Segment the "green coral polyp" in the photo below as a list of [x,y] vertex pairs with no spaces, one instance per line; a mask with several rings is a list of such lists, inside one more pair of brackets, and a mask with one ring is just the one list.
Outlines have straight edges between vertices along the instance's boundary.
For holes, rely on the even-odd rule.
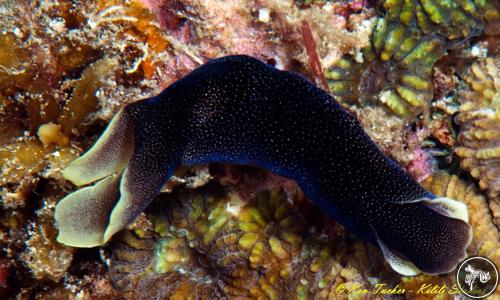
[[478,0],[474,1],[466,0],[414,0],[392,1],[385,1],[383,6],[386,11],[386,19],[397,22],[409,27],[417,25],[420,30],[425,33],[435,33],[445,36],[450,39],[467,37],[472,32],[477,29],[482,27],[483,22],[483,18],[488,21],[498,20],[498,11],[494,4],[490,1],[484,1]]
[[[363,103],[370,103],[376,98],[378,93],[384,91],[389,92],[383,98],[379,97],[388,109],[399,116],[410,116],[421,111],[432,97],[432,86],[431,82],[432,68],[436,61],[445,54],[442,40],[436,37],[428,38],[422,38],[422,34],[414,29],[409,29],[400,24],[389,23],[383,19],[379,19],[372,37],[373,48],[369,47],[362,50],[367,60],[362,64],[356,64],[350,57],[344,57],[325,73],[332,93],[350,102],[359,101]],[[380,76],[386,76],[388,72],[393,77],[377,79],[381,83],[379,87],[364,89],[365,85],[371,87],[373,83],[367,83],[362,81],[378,81],[373,77]],[[362,75],[369,70],[374,63],[374,69],[388,68],[387,72],[373,72],[367,75]]]
[[401,66],[407,69],[423,71],[426,75],[430,75],[433,66],[437,60],[438,60],[444,55],[443,44],[441,40],[437,38],[433,38],[428,40],[423,41],[417,46],[413,49],[403,58],[401,62]]
[[181,264],[185,263],[189,256],[189,250],[183,239],[179,238],[170,237],[159,241],[155,250],[154,269],[155,273],[163,274],[169,272],[176,271]]
[[409,112],[402,100],[394,91],[386,91],[386,93],[381,94],[380,98],[381,98],[382,103],[384,103],[390,110],[399,115],[407,115]]
[[399,45],[399,47],[395,53],[394,52],[393,58],[397,60],[401,60],[405,55],[413,49],[414,49],[417,42],[416,38],[412,35],[411,35],[402,40],[402,41]]
[[446,54],[446,49],[469,37],[472,33],[477,34],[482,31],[485,22],[496,22],[500,20],[498,9],[491,0],[386,0],[381,4],[386,15],[376,20],[371,38],[371,45],[361,50],[365,58],[363,64],[356,63],[350,55],[346,55],[324,73],[333,94],[339,97],[340,102],[370,104],[378,100],[384,104],[388,110],[402,117],[412,117],[422,112],[433,97],[432,73],[434,65]]
[[440,24],[447,21],[443,18],[443,13],[440,8],[436,5],[431,0],[427,0],[422,2],[422,5],[424,10],[427,14],[432,22],[437,23],[435,24]]
[[387,61],[392,57],[393,53],[398,47],[405,34],[405,30],[402,25],[398,25],[394,29],[390,31],[386,38],[385,43],[384,49],[381,54],[380,56],[383,61]]
[[402,0],[386,0],[383,5],[383,6],[387,11],[389,19],[390,18],[397,18],[398,14],[399,15],[401,8]]
[[391,20],[395,20],[404,24],[409,27],[416,23],[421,30],[425,33],[436,33],[445,36],[449,39],[464,38],[483,27],[485,21],[490,22],[494,22],[499,20],[499,14],[498,7],[495,6],[495,0],[473,0],[425,0],[413,1],[411,0],[403,2],[401,10],[397,7],[385,7],[387,10],[387,15]]
[[425,95],[420,95],[418,94],[414,91],[410,89],[403,86],[398,86],[396,89],[400,96],[405,100],[411,105],[413,106],[420,107],[424,105],[425,103]]
[[413,0],[404,0],[402,6],[400,14],[400,19],[402,24],[406,26],[410,26],[412,25],[413,17],[414,4]]
[[383,47],[388,28],[388,21],[384,18],[380,18],[378,19],[377,20],[376,25],[372,34],[372,44],[374,49],[379,50]]
[[431,83],[416,75],[410,74],[412,75],[403,75],[401,79],[402,79],[403,84],[404,84],[413,88],[417,90],[426,91],[431,89],[432,87]]

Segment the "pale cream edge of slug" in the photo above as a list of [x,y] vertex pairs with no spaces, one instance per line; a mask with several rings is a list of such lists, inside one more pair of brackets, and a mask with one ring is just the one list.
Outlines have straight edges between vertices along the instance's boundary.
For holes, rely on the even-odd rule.
[[78,186],[85,185],[115,173],[119,173],[125,167],[133,152],[133,134],[131,131],[131,125],[127,119],[122,108],[113,118],[104,132],[95,143],[87,152],[77,159],[71,162],[63,171],[63,177]]
[[469,224],[469,220],[467,207],[464,203],[445,197],[438,197],[432,200],[423,200],[429,208],[433,209],[439,213],[444,212],[448,216],[452,218],[459,219]]
[[121,174],[115,174],[98,181],[95,185],[82,188],[68,195],[57,204],[55,210],[55,221],[59,232],[57,237],[57,241],[68,246],[89,248],[101,245],[107,242],[103,239],[105,230],[109,225],[109,216],[119,197],[118,185],[120,180]]
[[[451,218],[462,220],[466,223],[469,224],[468,212],[467,207],[464,203],[445,197],[439,197],[432,200],[424,199],[415,202],[422,201],[428,207],[440,214],[443,214]],[[377,235],[377,241],[387,262],[388,262],[392,269],[405,276],[414,276],[420,274],[421,270],[410,261],[402,256],[397,254],[382,242]],[[464,248],[463,258],[458,260],[457,263],[466,257],[466,250],[472,241],[472,229],[469,225],[469,239]]]

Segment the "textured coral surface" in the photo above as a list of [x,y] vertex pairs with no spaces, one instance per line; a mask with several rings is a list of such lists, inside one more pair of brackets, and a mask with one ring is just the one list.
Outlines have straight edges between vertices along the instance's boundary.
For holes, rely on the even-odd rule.
[[[412,298],[427,299],[429,295],[411,294],[416,293],[422,284],[454,284],[454,274],[443,276],[432,276],[402,277],[383,264],[383,259],[375,248],[352,237],[338,224],[323,221],[328,218],[312,207],[291,182],[286,190],[277,187],[269,187],[245,200],[238,187],[244,186],[245,182],[227,186],[211,185],[193,191],[177,190],[172,194],[161,194],[141,220],[141,226],[134,226],[108,247],[110,260],[109,264],[112,278],[131,300],[145,294],[149,298],[167,298],[179,295],[204,295],[208,298],[219,297],[229,297],[283,299],[327,299],[342,297],[341,289],[351,290],[352,297],[364,299],[367,295],[360,294],[361,289],[376,289],[379,280],[411,290],[407,295]],[[467,254],[487,257],[500,264],[500,238],[497,227],[493,224],[486,198],[474,185],[441,171],[427,178],[422,185],[437,195],[456,199],[466,204],[470,215],[471,225],[475,228],[473,240]],[[373,276],[377,281],[366,281]],[[375,298],[381,295],[369,295]]]
[[[410,1],[386,0],[379,3],[384,14],[375,21],[369,47],[362,48],[361,53],[347,54],[326,71],[332,92],[345,101],[363,105],[379,101],[390,111],[402,117],[409,117],[429,110],[428,104],[434,97],[433,76],[433,66],[449,51],[461,46],[464,41],[478,35],[486,28],[492,27],[500,22],[500,11],[496,0],[488,1]],[[491,30],[490,34],[498,35],[498,30]]]
[[470,172],[473,177],[478,179],[480,188],[486,190],[497,208],[491,208],[497,212],[500,204],[500,56],[494,56],[475,62],[471,67],[465,78],[471,89],[462,93],[460,110],[456,118],[462,129],[458,137],[458,146],[455,151],[461,159],[461,167]]
[[[188,193],[181,191],[159,197],[147,214],[147,228],[141,227],[125,232],[115,244],[109,245],[111,276],[132,300],[145,294],[149,298],[174,298],[178,295],[202,295],[208,299],[220,297],[234,297],[272,299],[305,299],[309,298],[328,299],[339,294],[336,290],[345,286],[346,290],[357,288],[368,288],[370,284],[360,271],[368,267],[367,246],[360,242],[347,239],[345,230],[334,223],[317,227],[307,221],[307,217],[297,211],[299,207],[312,209],[300,192],[277,188],[266,189],[247,199],[242,197],[236,186],[211,185]],[[316,211],[316,218],[322,213]]]
[[[332,93],[355,114],[381,149],[436,195],[457,199],[467,205],[474,236],[468,253],[488,257],[500,265],[499,239],[500,213],[500,162],[499,5],[497,0],[400,0],[363,1],[223,0],[99,0],[0,1],[0,272],[0,299],[186,299],[193,298],[324,299],[371,298],[452,299],[451,295],[415,294],[422,284],[454,285],[454,275],[402,277],[389,269],[378,249],[361,241],[312,206],[293,182],[251,167],[216,166],[179,169],[147,211],[107,246],[93,249],[73,249],[57,243],[53,212],[56,202],[76,188],[62,178],[61,169],[93,144],[112,116],[124,105],[154,94],[209,59],[229,54],[249,54],[280,68],[295,71],[320,84],[325,78]],[[379,284],[407,289],[404,295],[363,294]],[[500,288],[492,298],[500,297]]]

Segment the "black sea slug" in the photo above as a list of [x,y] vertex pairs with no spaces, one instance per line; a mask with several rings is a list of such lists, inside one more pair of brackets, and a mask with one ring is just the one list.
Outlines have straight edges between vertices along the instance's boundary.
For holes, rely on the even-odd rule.
[[59,232],[58,241],[71,246],[91,247],[103,244],[129,223],[146,208],[178,166],[217,162],[256,165],[296,181],[311,200],[333,218],[364,239],[379,246],[390,265],[401,274],[414,275],[421,271],[433,274],[451,272],[463,257],[472,237],[465,205],[447,198],[438,198],[424,189],[397,165],[383,154],[365,133],[355,117],[345,110],[328,94],[299,75],[278,70],[248,56],[229,56],[208,62],[168,87],[158,96],[133,103],[125,107],[116,115],[95,145],[84,155],[70,164],[64,171],[64,176],[79,186],[98,181],[94,185],[82,188],[70,194],[57,204],[55,216]]

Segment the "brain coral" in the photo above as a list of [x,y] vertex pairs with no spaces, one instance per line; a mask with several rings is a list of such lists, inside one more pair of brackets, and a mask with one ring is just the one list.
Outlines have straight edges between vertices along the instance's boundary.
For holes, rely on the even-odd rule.
[[330,88],[335,95],[345,98],[348,102],[358,101],[362,104],[381,102],[391,111],[401,116],[409,116],[416,112],[421,112],[433,95],[431,80],[433,66],[444,54],[444,42],[442,38],[436,37],[425,37],[419,31],[407,28],[397,23],[389,22],[381,17],[377,21],[372,37],[372,46],[363,50],[365,61],[361,64],[357,63],[352,57],[345,56],[326,72],[326,76],[329,81]]
[[475,31],[482,29],[485,23],[494,23],[500,20],[499,12],[495,0],[488,1],[478,0],[464,1],[466,0],[439,0],[435,1],[427,0],[384,0],[382,5],[386,12],[386,19],[398,22],[403,25],[409,27],[417,27],[423,32],[427,34],[432,33],[445,36],[450,39],[466,37]]
[[229,297],[268,299],[326,299],[337,295],[335,291],[340,287],[347,291],[370,287],[361,271],[361,262],[369,270],[366,253],[366,244],[359,242],[351,242],[345,238],[346,233],[339,225],[332,225],[330,231],[331,239],[308,225],[304,217],[296,212],[290,201],[297,200],[298,195],[292,196],[279,189],[264,190],[247,201],[242,198],[234,186],[223,188],[211,186],[190,192],[176,191],[171,195],[161,195],[146,214],[150,224],[146,229],[126,231],[121,238],[110,246],[112,279],[133,299],[138,296],[157,299],[185,299],[196,295],[202,299]]
[[492,206],[498,207],[500,200],[500,82],[500,57],[497,56],[479,60],[472,65],[465,76],[465,81],[469,84],[470,89],[462,93],[460,110],[456,118],[461,127],[455,152],[461,158],[461,167],[469,172],[474,177],[478,179],[480,188],[486,190],[492,201]]
[[435,63],[444,56],[446,52],[472,36],[480,35],[486,24],[497,24],[500,19],[499,10],[494,1],[427,1],[386,0],[380,3],[385,16],[376,19],[371,39],[371,45],[362,49],[361,53],[353,55],[346,55],[327,70],[325,75],[333,93],[347,102],[366,105],[380,102],[390,111],[402,117],[410,117],[422,112],[428,107],[427,103],[433,98],[432,74]]
[[[269,188],[245,199],[241,194],[241,184],[221,186],[213,182],[204,187],[193,190],[175,189],[172,194],[161,194],[133,227],[126,231],[107,248],[112,279],[126,298],[134,299],[139,296],[158,299],[184,299],[192,297],[199,299],[226,298],[291,299],[330,299],[347,298],[347,294],[338,291],[351,292],[349,299],[367,299],[367,295],[360,292],[363,288],[375,290],[379,282],[415,291],[423,284],[453,285],[453,273],[441,276],[422,275],[414,277],[400,276],[385,266],[381,255],[375,248],[352,237],[339,225],[328,222],[305,200],[300,192],[292,189]],[[485,256],[500,264],[500,243],[498,230],[492,222],[486,199],[476,186],[440,170],[422,182],[423,186],[437,195],[457,199],[467,205],[474,232],[473,241],[468,249],[468,254]],[[406,293],[414,299],[442,299],[442,295],[414,295]],[[370,299],[381,295],[369,294]],[[368,276],[375,281],[367,282]]]

